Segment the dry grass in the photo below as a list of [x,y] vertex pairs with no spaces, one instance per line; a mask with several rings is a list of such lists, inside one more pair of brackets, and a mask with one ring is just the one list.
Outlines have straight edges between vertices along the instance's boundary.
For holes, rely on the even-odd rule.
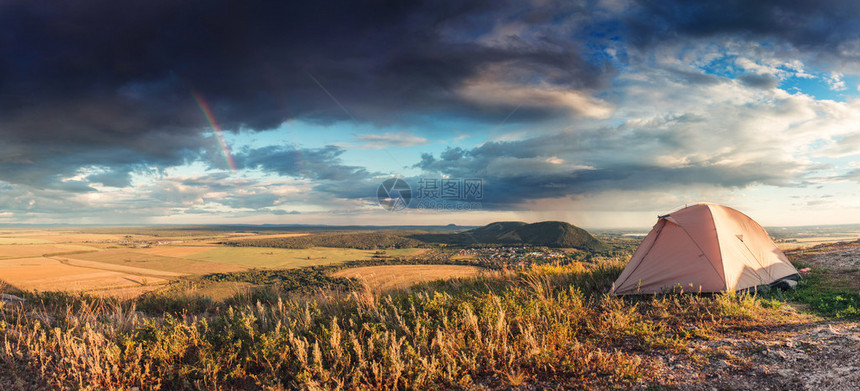
[[394,289],[404,288],[418,283],[446,279],[473,277],[485,271],[485,269],[472,266],[448,265],[387,265],[385,266],[373,266],[345,269],[333,274],[334,277],[341,277],[354,278],[365,283],[373,290],[379,292]]
[[[723,295],[711,297],[684,295],[632,300],[603,295],[622,268],[618,263],[591,267],[544,267],[525,272],[423,285],[410,293],[376,294],[368,290],[350,293],[321,292],[309,297],[275,297],[264,302],[233,300],[230,306],[186,312],[179,316],[159,313],[141,314],[136,308],[147,304],[145,299],[123,303],[62,296],[26,296],[36,307],[0,307],[0,326],[5,336],[0,355],[5,366],[58,389],[273,389],[388,390],[411,389],[507,389],[511,387],[585,389],[626,389],[658,378],[660,364],[652,360],[654,351],[685,352],[691,339],[707,337],[735,327],[769,327],[786,321],[786,311],[762,306],[754,297]],[[195,308],[190,303],[178,303],[181,308]]]

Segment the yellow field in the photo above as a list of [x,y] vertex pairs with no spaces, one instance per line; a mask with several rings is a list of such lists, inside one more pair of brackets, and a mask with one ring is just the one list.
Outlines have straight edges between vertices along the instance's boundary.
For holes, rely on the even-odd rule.
[[200,253],[211,249],[216,246],[159,246],[159,247],[139,249],[133,250],[137,253],[156,255],[181,258]]
[[[253,233],[202,231],[197,235],[166,230],[128,229],[134,234],[124,234],[121,229],[90,233],[85,230],[63,229],[0,229],[0,281],[22,290],[86,292],[91,294],[120,297],[130,297],[162,287],[170,281],[202,274],[238,272],[251,268],[278,269],[342,263],[346,261],[371,259],[377,252],[372,250],[329,248],[289,249],[245,247],[227,247],[217,243],[230,239],[259,239],[303,236],[308,233]],[[212,284],[206,283],[196,292],[219,300],[250,287],[237,283]],[[392,249],[383,251],[386,256],[408,257],[421,255],[427,249]]]
[[852,241],[857,240],[860,234],[853,234],[855,235],[834,236],[832,237],[828,236],[816,237],[800,238],[793,242],[787,242],[777,243],[777,246],[782,250],[787,250],[805,247],[810,247],[826,243],[831,243],[845,241]]
[[[150,269],[150,270],[183,274],[195,274],[221,272],[233,272],[245,270],[242,266],[202,261],[186,258],[157,255],[147,251],[156,249],[109,249],[103,251],[65,256],[66,257],[80,260],[93,261],[107,264],[138,268]],[[200,247],[203,251],[214,248]],[[178,253],[187,253],[187,251],[181,251]],[[161,253],[170,253],[165,251]]]
[[42,239],[27,237],[0,237],[0,245],[17,244],[43,244],[56,243],[50,240]]
[[171,277],[179,277],[188,274],[174,272],[157,270],[145,268],[92,261],[59,257],[46,258],[55,260],[63,264],[71,266],[86,268],[121,272],[134,275],[146,276]]
[[42,230],[20,229],[14,229],[12,230],[0,230],[0,237],[24,237],[55,234],[59,231]]
[[15,245],[9,244],[7,245],[0,245],[0,259],[8,259],[41,256],[47,254],[54,254],[74,252],[99,251],[99,249],[94,247],[89,246],[65,244],[27,244]]
[[65,234],[59,233],[52,233],[46,234],[42,234],[32,236],[35,238],[46,240],[56,243],[93,243],[115,241],[121,240],[124,235],[108,234],[87,234],[71,233]]
[[368,259],[376,252],[371,250],[364,250],[316,247],[307,249],[291,249],[244,247],[215,247],[205,251],[185,257],[203,261],[239,265],[257,268],[290,268],[339,263],[350,260],[359,260]]
[[393,249],[379,250],[383,251],[385,256],[406,257],[415,257],[427,253],[430,249],[422,248],[407,248],[403,249]]
[[50,258],[22,258],[0,262],[0,278],[10,285],[23,290],[86,292],[101,291],[107,292],[116,289],[124,289],[133,288],[138,291],[142,288],[150,289],[167,281],[163,278],[152,276],[143,276],[121,272],[68,264]]
[[382,266],[361,267],[348,269],[337,272],[332,276],[355,278],[368,284],[372,290],[381,291],[404,288],[417,283],[445,279],[473,277],[487,270],[482,268],[473,266],[449,265],[386,265]]

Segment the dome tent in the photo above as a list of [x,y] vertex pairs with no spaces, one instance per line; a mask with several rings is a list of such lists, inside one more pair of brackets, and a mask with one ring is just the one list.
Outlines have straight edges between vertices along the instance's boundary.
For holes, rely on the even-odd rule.
[[708,292],[737,291],[773,283],[798,273],[772,241],[764,228],[743,213],[728,207],[707,203],[700,203],[660,217],[658,221],[637,249],[626,267],[613,285],[612,294],[637,294],[660,293],[679,287],[687,291]]

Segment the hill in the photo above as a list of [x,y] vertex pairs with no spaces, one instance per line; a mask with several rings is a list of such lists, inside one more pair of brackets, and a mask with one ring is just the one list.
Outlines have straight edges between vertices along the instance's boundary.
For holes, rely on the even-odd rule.
[[463,232],[458,235],[467,235],[466,241],[470,240],[474,242],[487,243],[496,243],[516,241],[521,241],[519,237],[515,232],[518,229],[529,224],[522,222],[495,222],[485,226]]
[[609,246],[597,239],[585,230],[565,222],[550,221],[524,225],[515,229],[514,233],[519,236],[522,242],[528,244],[552,247],[575,248],[599,251],[607,250]]
[[584,250],[599,251],[609,250],[609,246],[594,237],[585,230],[565,222],[555,221],[542,222],[529,224],[524,222],[495,222],[482,227],[454,234],[437,234],[415,235],[410,237],[427,242],[445,243],[457,245],[493,244],[508,245],[529,245],[562,248],[575,248]]

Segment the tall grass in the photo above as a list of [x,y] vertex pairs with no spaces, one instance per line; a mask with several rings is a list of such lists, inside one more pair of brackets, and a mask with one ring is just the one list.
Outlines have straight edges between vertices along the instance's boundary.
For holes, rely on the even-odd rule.
[[[0,329],[4,334],[0,357],[8,368],[31,374],[54,387],[64,389],[293,389],[371,390],[503,388],[529,383],[550,382],[572,388],[621,387],[655,376],[657,366],[646,354],[654,348],[683,353],[690,339],[703,338],[737,322],[774,322],[780,310],[762,307],[757,300],[745,296],[723,295],[712,297],[685,295],[626,299],[604,294],[624,266],[620,263],[604,262],[594,266],[541,266],[522,272],[420,285],[406,292],[378,295],[365,287],[348,292],[323,290],[300,296],[280,294],[235,297],[226,304],[192,302],[187,311],[174,311],[188,304],[188,298],[175,302],[117,301],[65,295],[29,295],[26,305],[0,307]],[[166,311],[153,311],[160,304]]]

